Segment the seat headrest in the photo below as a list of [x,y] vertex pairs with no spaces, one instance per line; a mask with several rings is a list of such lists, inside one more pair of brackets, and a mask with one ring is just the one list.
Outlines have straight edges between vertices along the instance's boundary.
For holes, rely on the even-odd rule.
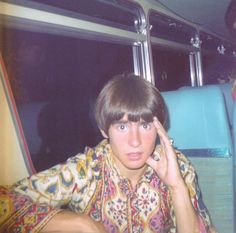
[[169,119],[170,123],[169,128],[169,134],[174,140],[176,147],[180,149],[191,149],[214,148],[228,148],[232,153],[232,142],[227,114],[223,96],[219,87],[215,86],[205,86],[203,87],[187,88],[176,90],[177,91],[162,92],[162,96],[164,97],[169,113]]

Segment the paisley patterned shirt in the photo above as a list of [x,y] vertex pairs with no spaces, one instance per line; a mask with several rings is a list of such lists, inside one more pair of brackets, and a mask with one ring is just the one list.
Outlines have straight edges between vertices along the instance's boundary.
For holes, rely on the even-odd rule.
[[[131,187],[129,179],[121,176],[113,161],[112,151],[107,140],[103,140],[99,145],[94,148],[86,148],[84,153],[80,154],[68,159],[65,164],[61,164],[22,180],[9,189],[2,187],[0,190],[0,232],[39,232],[46,223],[62,208],[68,208],[75,212],[89,214],[94,220],[103,222],[103,223],[109,233],[176,233],[176,222],[170,195],[168,188],[159,178],[152,168],[147,166],[146,172],[143,175],[135,187]],[[189,190],[192,203],[199,217],[199,224],[201,225],[202,233],[211,232],[212,226],[208,212],[202,200],[199,188],[197,182],[194,169],[184,155],[177,151],[177,158],[182,175]],[[160,146],[156,146],[156,159],[161,156]]]

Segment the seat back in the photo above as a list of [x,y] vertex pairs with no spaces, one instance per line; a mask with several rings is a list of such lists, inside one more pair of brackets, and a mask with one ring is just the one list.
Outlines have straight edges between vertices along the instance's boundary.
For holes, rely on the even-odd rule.
[[225,83],[223,84],[219,84],[219,86],[223,94],[226,105],[227,112],[230,124],[231,128],[233,124],[233,115],[234,101],[232,97],[231,91],[232,87],[233,84],[231,83]]
[[[233,156],[232,158],[233,150],[232,141],[227,113],[224,98],[220,87],[215,85],[193,88],[183,88],[176,91],[164,92],[162,94],[166,102],[169,112],[170,117],[169,134],[174,140],[174,145],[184,153],[190,160],[196,169],[200,186],[204,201],[209,211],[218,232],[225,233],[234,233],[234,179]],[[236,126],[236,118],[235,123]]]
[[205,87],[191,88],[186,88],[175,91],[164,92],[162,93],[168,108],[170,118],[169,135],[174,139],[175,145],[178,149],[189,149],[193,150],[197,153],[198,150],[207,149],[206,154],[214,149],[213,153],[219,154],[223,152],[227,155],[232,154],[233,151],[232,146],[232,142],[228,118],[223,95],[219,87],[215,86],[203,86]]

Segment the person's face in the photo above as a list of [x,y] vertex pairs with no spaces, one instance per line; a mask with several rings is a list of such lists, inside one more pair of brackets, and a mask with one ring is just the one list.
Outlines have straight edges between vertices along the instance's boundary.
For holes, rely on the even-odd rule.
[[118,167],[123,174],[126,174],[127,171],[134,170],[139,170],[143,169],[146,164],[147,158],[153,153],[156,143],[157,132],[153,122],[148,123],[142,120],[135,122],[128,121],[126,114],[122,119],[118,121],[113,123],[108,130],[108,135],[102,134],[108,137],[114,157],[115,162]]

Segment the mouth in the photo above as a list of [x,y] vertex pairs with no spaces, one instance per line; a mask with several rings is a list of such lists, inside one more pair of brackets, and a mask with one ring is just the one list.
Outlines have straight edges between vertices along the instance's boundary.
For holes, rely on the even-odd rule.
[[141,159],[142,157],[142,152],[130,152],[132,153],[128,153],[127,155],[130,161],[137,161]]

